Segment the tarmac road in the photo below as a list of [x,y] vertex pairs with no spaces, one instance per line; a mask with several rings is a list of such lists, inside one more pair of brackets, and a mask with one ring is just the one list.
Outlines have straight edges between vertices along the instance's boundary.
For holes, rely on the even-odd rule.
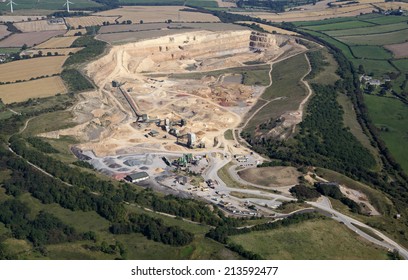
[[[362,237],[373,243],[390,250],[394,250],[394,249],[398,250],[400,255],[405,259],[408,259],[408,253],[407,249],[406,249],[395,242],[380,232],[355,219],[341,213],[333,209],[328,198],[324,197],[320,202],[306,202],[309,204],[317,208],[325,211],[331,214],[333,219],[343,223],[349,228],[358,234]],[[362,231],[353,225],[354,224],[369,229],[377,235],[383,239],[383,241],[378,240],[367,234]]]

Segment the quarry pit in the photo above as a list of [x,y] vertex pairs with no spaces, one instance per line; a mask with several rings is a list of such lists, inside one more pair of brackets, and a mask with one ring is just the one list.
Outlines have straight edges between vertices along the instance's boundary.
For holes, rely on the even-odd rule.
[[[83,98],[72,110],[79,125],[73,128],[56,132],[60,135],[72,135],[81,140],[81,150],[91,150],[98,156],[114,155],[147,151],[180,152],[191,151],[188,141],[194,140],[193,146],[201,152],[208,151],[221,145],[224,132],[235,127],[241,122],[243,117],[255,103],[264,90],[265,86],[242,84],[240,75],[228,73],[230,68],[251,66],[251,63],[268,64],[287,52],[300,47],[289,36],[259,33],[249,30],[239,30],[218,32],[202,30],[189,33],[176,34],[148,40],[111,47],[107,54],[86,66],[85,72],[97,86],[98,91],[81,94]],[[183,74],[193,74],[203,75],[196,79],[182,78]],[[204,75],[211,71],[224,71],[217,77]],[[129,97],[136,108],[136,113],[128,101]],[[173,78],[174,74],[180,77]]]

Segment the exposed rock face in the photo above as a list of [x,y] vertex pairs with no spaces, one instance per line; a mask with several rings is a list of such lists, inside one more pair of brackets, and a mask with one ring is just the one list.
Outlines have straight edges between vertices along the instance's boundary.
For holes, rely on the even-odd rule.
[[[127,75],[139,73],[159,72],[178,73],[193,71],[207,71],[215,69],[238,66],[242,66],[242,62],[258,59],[266,61],[282,53],[279,46],[288,39],[284,36],[265,34],[246,30],[240,31],[231,31],[219,32],[201,31],[174,35],[128,44],[121,46],[114,46],[107,55],[91,64],[87,68],[87,73],[98,85],[109,76],[119,77],[123,77]],[[215,59],[222,60],[215,63]]]

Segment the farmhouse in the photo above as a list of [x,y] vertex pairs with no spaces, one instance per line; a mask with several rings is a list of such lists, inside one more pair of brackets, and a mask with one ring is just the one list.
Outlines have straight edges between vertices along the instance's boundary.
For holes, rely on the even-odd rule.
[[130,181],[128,182],[136,183],[149,179],[149,175],[145,172],[138,172],[129,175],[125,177],[125,180]]
[[375,86],[379,86],[383,83],[379,80],[377,79],[373,79],[366,82],[368,83],[366,84]]

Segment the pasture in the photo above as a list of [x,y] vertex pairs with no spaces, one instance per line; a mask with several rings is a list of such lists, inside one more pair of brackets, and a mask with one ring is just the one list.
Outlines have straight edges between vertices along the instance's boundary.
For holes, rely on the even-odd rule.
[[381,132],[381,136],[393,156],[401,166],[405,172],[408,172],[408,149],[406,149],[408,142],[408,125],[407,127],[408,113],[407,106],[398,100],[393,98],[388,98],[371,95],[365,95],[365,102],[368,108],[370,117]]
[[392,58],[392,52],[388,51],[382,47],[378,46],[352,46],[351,49],[353,54],[356,58],[377,59],[382,59],[384,60]]
[[66,32],[62,30],[58,30],[56,31],[50,31],[36,32],[22,33],[14,34],[1,41],[0,42],[0,48],[14,47],[18,47],[20,48],[25,44],[29,47],[31,47],[35,45],[43,42],[55,36],[64,34]]
[[349,45],[381,45],[401,43],[406,42],[408,37],[408,29],[392,32],[387,33],[375,34],[360,36],[362,35],[354,36],[347,36],[339,37],[338,39],[343,42]]
[[408,29],[408,25],[404,22],[403,22],[398,23],[385,25],[375,25],[370,27],[358,28],[346,29],[329,31],[325,31],[323,32],[329,35],[329,36],[336,37],[347,36],[358,35],[362,35],[377,34],[384,33],[401,30]]
[[253,232],[245,234],[232,236],[228,239],[233,242],[243,246],[245,249],[258,254],[267,259],[281,259],[285,260],[302,259],[306,259],[310,260],[317,259],[326,259],[330,260],[339,259],[359,259],[363,260],[372,259],[387,259],[387,252],[383,249],[377,248],[373,245],[362,240],[354,233],[344,226],[334,220],[324,219],[319,220],[305,221],[299,224],[293,225],[272,230]]
[[408,73],[408,59],[399,59],[401,60],[397,60],[393,61],[393,62],[399,70],[403,72]]
[[63,63],[66,59],[66,56],[54,56],[52,57],[48,57],[34,58],[25,60],[21,60],[3,64],[0,64],[0,81],[5,82],[14,82],[18,80],[29,80],[32,78],[49,75],[57,74],[61,72]]
[[176,22],[180,21],[183,22],[220,22],[219,18],[209,14],[194,12],[180,11],[185,7],[179,6],[126,6],[121,8],[101,12],[96,14],[96,15],[113,17],[111,16],[119,17],[118,21],[120,22],[130,20],[134,23],[139,23],[142,19],[143,23],[156,23],[158,22],[163,23],[168,20]]
[[83,17],[71,17],[65,18],[66,24],[71,27],[73,27],[77,29],[82,27],[103,25],[104,22],[109,22],[110,24],[114,24],[116,19],[119,17],[113,16],[115,17],[97,16],[85,16]]
[[7,104],[15,102],[20,102],[25,101],[31,98],[41,98],[55,95],[59,93],[63,94],[67,92],[67,90],[61,78],[57,76],[25,82],[10,84],[0,85],[0,98]]
[[34,32],[43,31],[62,30],[66,30],[66,26],[64,22],[58,23],[51,23],[47,20],[40,20],[38,21],[32,21],[18,22],[14,24],[16,28],[23,32]]
[[69,37],[63,36],[65,37],[54,37],[34,47],[37,49],[60,48],[67,48],[71,46],[76,39],[78,39],[78,37]]
[[387,60],[380,60],[360,59],[352,59],[353,64],[356,69],[360,66],[358,65],[363,65],[364,68],[367,74],[372,74],[376,77],[380,77],[385,74],[391,72],[397,72],[397,69],[390,64]]

